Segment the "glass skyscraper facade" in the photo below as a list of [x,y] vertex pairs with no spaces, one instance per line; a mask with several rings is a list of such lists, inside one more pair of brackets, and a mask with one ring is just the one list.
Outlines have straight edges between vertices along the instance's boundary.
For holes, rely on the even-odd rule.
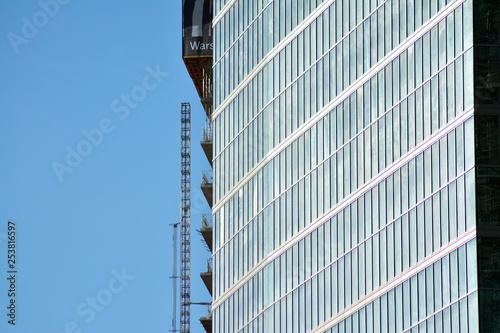
[[214,191],[213,196],[213,331],[221,332],[500,332],[500,135],[500,5],[498,1],[392,0],[214,0],[213,108],[212,114]]

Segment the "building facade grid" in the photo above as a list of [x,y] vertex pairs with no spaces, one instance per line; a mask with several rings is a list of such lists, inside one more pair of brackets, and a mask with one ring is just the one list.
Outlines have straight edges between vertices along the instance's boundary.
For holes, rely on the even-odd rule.
[[283,0],[215,1],[214,38],[214,210],[214,265],[213,308],[215,332],[307,332],[312,330],[334,332],[477,332],[479,328],[479,301],[476,187],[477,125],[475,121],[473,0],[371,0],[287,1]]

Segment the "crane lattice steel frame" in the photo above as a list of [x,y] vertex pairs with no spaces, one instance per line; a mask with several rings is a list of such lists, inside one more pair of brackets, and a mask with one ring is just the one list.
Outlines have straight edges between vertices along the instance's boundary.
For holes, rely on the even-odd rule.
[[181,251],[180,252],[181,264],[180,281],[181,285],[180,292],[180,305],[181,309],[180,316],[180,333],[190,333],[190,307],[191,303],[190,296],[190,279],[191,249],[190,243],[191,239],[190,211],[191,199],[191,131],[191,108],[189,103],[181,103],[181,162],[180,166],[181,172],[181,181],[180,220]]

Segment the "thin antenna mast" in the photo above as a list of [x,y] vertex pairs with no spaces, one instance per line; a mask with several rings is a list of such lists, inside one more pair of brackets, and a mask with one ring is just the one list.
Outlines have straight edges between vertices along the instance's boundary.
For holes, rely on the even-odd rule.
[[177,327],[178,318],[177,317],[177,305],[178,307],[177,298],[177,283],[178,285],[177,279],[179,278],[178,273],[177,259],[178,255],[177,250],[178,246],[177,241],[177,227],[180,223],[174,223],[176,224],[171,224],[173,233],[172,237],[173,247],[172,258],[173,256],[172,265],[172,276],[169,277],[172,279],[172,327],[170,332],[178,332]]

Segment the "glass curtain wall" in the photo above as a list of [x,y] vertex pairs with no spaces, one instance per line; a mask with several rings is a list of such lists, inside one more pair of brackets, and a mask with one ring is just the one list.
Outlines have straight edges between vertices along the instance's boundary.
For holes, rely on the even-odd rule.
[[483,214],[479,174],[476,179],[476,159],[481,161],[476,142],[489,134],[478,131],[475,110],[477,54],[473,32],[475,2],[444,0],[238,0],[215,2],[214,25],[214,263],[214,332],[475,332],[479,331],[478,256],[489,257],[481,252],[482,240],[477,238],[476,217]]

